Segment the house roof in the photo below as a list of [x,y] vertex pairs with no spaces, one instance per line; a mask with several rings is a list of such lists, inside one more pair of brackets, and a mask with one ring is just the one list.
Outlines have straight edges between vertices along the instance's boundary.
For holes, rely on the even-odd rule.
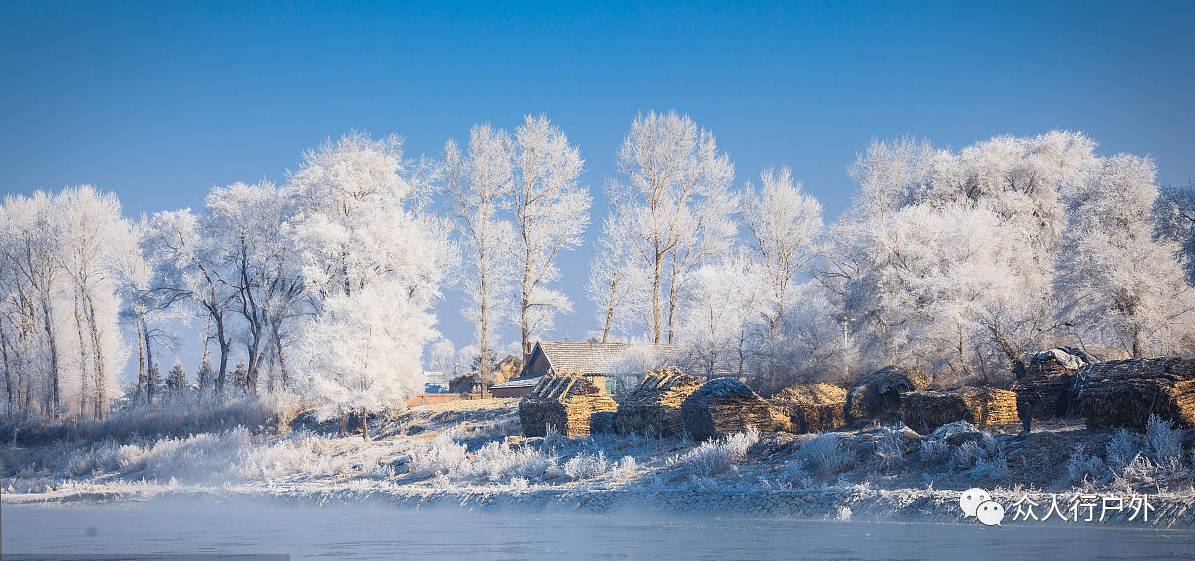
[[493,385],[489,388],[494,389],[514,388],[531,387],[537,384],[542,377],[535,377],[533,378],[519,378],[502,383]]
[[[624,351],[636,346],[628,343],[605,343],[586,341],[538,341],[532,353],[542,352],[553,371],[557,373],[610,374],[624,357]],[[671,347],[662,345],[658,348],[672,353]]]

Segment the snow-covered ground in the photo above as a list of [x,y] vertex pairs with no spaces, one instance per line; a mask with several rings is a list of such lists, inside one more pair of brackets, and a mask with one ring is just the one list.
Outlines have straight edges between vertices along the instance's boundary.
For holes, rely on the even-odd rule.
[[1075,426],[1056,425],[1027,436],[987,434],[959,424],[925,438],[905,428],[881,427],[826,435],[739,434],[719,442],[695,443],[683,437],[658,439],[634,435],[598,435],[582,440],[521,437],[516,400],[491,399],[424,406],[372,424],[373,441],[366,443],[357,435],[339,438],[331,427],[300,418],[285,436],[238,426],[188,435],[64,440],[39,446],[2,446],[4,504],[89,501],[187,495],[252,496],[329,502],[381,501],[405,505],[456,505],[472,508],[514,507],[580,509],[603,512],[626,509],[802,517],[965,521],[957,503],[960,490],[982,487],[1006,506],[1030,496],[1044,515],[1054,493],[1064,509],[1084,495],[1114,496],[1149,495],[1150,521],[1128,520],[1129,510],[1111,514],[1107,521],[1131,525],[1195,527],[1191,458],[1183,453],[1183,433],[1160,425],[1146,435],[1082,430]]

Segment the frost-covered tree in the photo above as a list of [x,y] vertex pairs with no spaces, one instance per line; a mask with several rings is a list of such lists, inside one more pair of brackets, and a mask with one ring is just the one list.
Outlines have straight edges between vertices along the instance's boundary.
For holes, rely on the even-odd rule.
[[1188,284],[1195,284],[1195,180],[1185,186],[1171,186],[1160,188],[1158,197],[1154,206],[1155,235],[1157,239],[1178,243],[1180,247],[1178,257],[1187,275]]
[[1101,343],[1134,357],[1157,355],[1174,351],[1183,338],[1191,335],[1195,297],[1175,256],[1181,248],[1177,242],[1153,239],[1152,212],[1158,191],[1155,185],[1156,169],[1151,159],[1121,154],[1104,159],[1092,178],[1066,191],[1070,221],[1060,262],[1063,274],[1059,284],[1070,297],[1061,314],[1084,342]]
[[728,251],[736,229],[731,217],[738,203],[729,189],[735,169],[726,155],[718,152],[714,134],[698,128],[691,118],[673,112],[637,116],[618,153],[618,167],[624,178],[609,185],[609,198],[624,205],[618,219],[628,221],[637,234],[632,240],[634,253],[650,276],[651,319],[648,333],[654,343],[672,340],[681,291],[690,274],[701,264]]
[[58,416],[74,403],[81,416],[89,411],[94,418],[103,418],[118,391],[117,374],[126,357],[118,323],[123,265],[141,257],[131,224],[121,216],[120,204],[114,195],[102,193],[87,185],[49,194],[39,191],[30,196],[10,195],[0,209],[0,350],[10,411],[36,412],[35,407],[48,416]]
[[176,211],[161,211],[151,216],[144,228],[144,252],[154,271],[149,284],[150,299],[142,295],[137,288],[130,290],[131,304],[135,307],[136,317],[143,317],[146,309],[153,306],[151,299],[169,306],[195,306],[205,318],[208,332],[204,335],[215,340],[218,353],[218,361],[213,384],[215,395],[223,396],[227,389],[228,371],[235,326],[233,320],[237,295],[234,270],[223,256],[224,248],[215,246],[215,241],[221,238],[210,230],[216,225],[201,218],[187,209]]
[[69,285],[73,301],[73,316],[79,360],[76,366],[80,383],[80,413],[90,404],[94,418],[103,419],[112,397],[118,393],[118,372],[127,358],[118,323],[120,301],[117,292],[122,282],[121,276],[130,263],[140,260],[139,240],[130,222],[122,216],[120,202],[114,194],[100,192],[89,186],[63,189],[55,198],[61,237],[57,260]]
[[521,272],[518,324],[520,328],[522,357],[525,362],[531,352],[531,337],[551,329],[556,313],[571,311],[571,302],[564,294],[550,287],[561,275],[555,260],[560,252],[578,248],[589,219],[590,196],[587,189],[578,183],[584,164],[577,149],[571,145],[562,131],[542,115],[538,117],[527,116],[515,132],[514,145],[514,164],[515,182],[512,202],[516,239],[514,246],[515,262]]
[[378,407],[401,404],[423,381],[419,360],[424,345],[435,337],[434,316],[428,311],[439,294],[444,273],[454,265],[455,250],[446,236],[449,229],[443,221],[428,212],[421,194],[425,189],[402,158],[401,143],[395,136],[377,140],[361,134],[352,134],[305,154],[303,166],[291,179],[290,187],[296,210],[286,229],[297,250],[297,261],[314,311],[299,329],[295,345],[301,367],[296,373],[306,394],[321,400],[323,416],[367,415]]
[[203,219],[210,238],[208,242],[217,252],[216,258],[223,269],[229,272],[228,282],[235,296],[234,307],[240,318],[244,333],[243,341],[247,359],[248,393],[257,393],[259,373],[268,359],[277,358],[285,379],[288,373],[281,334],[285,332],[286,322],[297,315],[296,307],[302,295],[303,280],[292,261],[291,245],[283,227],[291,221],[292,206],[283,191],[267,180],[256,184],[235,183],[226,187],[214,187],[206,198]]
[[678,329],[678,343],[686,355],[686,371],[710,378],[729,375],[741,377],[747,376],[751,350],[748,338],[751,325],[755,321],[763,286],[762,279],[753,274],[753,270],[743,259],[728,259],[721,263],[705,265],[695,272],[693,281],[684,296],[686,304]]
[[364,420],[368,414],[403,407],[408,398],[422,389],[422,370],[419,361],[425,343],[438,335],[433,328],[435,319],[424,303],[399,296],[402,288],[391,286],[386,280],[370,284],[353,294],[338,294],[324,302],[322,311],[301,334],[296,346],[297,359],[309,379],[307,389],[312,395],[321,397],[320,415],[325,416],[343,416],[347,411],[356,414],[361,421],[362,437],[368,441],[368,427]]
[[186,375],[180,362],[176,359],[165,381],[165,388],[167,397],[172,400],[178,400],[184,398],[190,387]]
[[590,274],[587,285],[587,294],[596,307],[596,318],[600,326],[600,342],[607,342],[613,330],[627,330],[630,326],[643,322],[638,312],[646,308],[641,305],[642,296],[648,294],[650,289],[650,277],[635,254],[633,238],[636,234],[616,206],[604,223],[602,234],[597,244],[597,253],[591,263]]
[[512,224],[502,214],[509,209],[514,185],[513,163],[515,148],[509,133],[486,124],[473,126],[467,154],[463,154],[453,141],[446,144],[442,166],[442,176],[454,205],[458,232],[464,252],[464,262],[467,273],[465,284],[470,303],[464,314],[475,326],[479,352],[479,371],[483,394],[491,378],[491,366],[495,344],[493,330],[507,310],[503,303],[510,291],[515,272],[510,257],[515,242]]
[[767,371],[766,376],[775,387],[782,367],[780,355],[783,344],[783,322],[796,300],[799,275],[817,254],[816,242],[822,227],[822,206],[816,199],[804,193],[787,167],[777,172],[769,169],[761,174],[758,192],[749,185],[742,215],[749,236],[747,240],[750,249],[754,276],[761,285],[756,304],[762,318],[765,330],[760,368]]
[[[1055,261],[1068,215],[1060,193],[1085,181],[1096,164],[1093,142],[1078,133],[1053,132],[1033,137],[996,137],[952,153],[915,142],[874,143],[856,164],[851,174],[860,182],[861,194],[853,208],[828,237],[827,259],[818,276],[824,286],[838,295],[841,318],[865,354],[878,361],[893,360],[884,355],[901,348],[936,368],[947,368],[960,376],[987,375],[1011,362],[1015,368],[1025,353],[1051,340],[1056,333]],[[960,274],[964,266],[985,267],[1007,288],[976,298],[958,298],[958,292],[908,293],[915,284],[891,281],[907,277],[904,252],[891,252],[884,248],[914,248],[900,239],[917,239],[911,225],[958,221],[966,236],[923,241],[966,250],[977,229],[988,229],[983,235],[993,240],[983,254],[964,253],[944,258]],[[889,303],[907,301],[915,293],[917,305],[959,318],[957,310],[966,310],[967,321],[955,324],[953,335],[941,331],[931,338],[915,326],[930,320],[913,321],[905,311]],[[966,213],[976,213],[973,223]],[[933,325],[951,325],[950,320]]]

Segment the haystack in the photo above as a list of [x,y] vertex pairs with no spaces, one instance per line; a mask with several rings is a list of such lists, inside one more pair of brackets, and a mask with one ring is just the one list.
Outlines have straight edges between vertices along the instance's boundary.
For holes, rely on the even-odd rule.
[[753,428],[762,431],[791,430],[791,423],[783,413],[776,410],[766,401],[745,384],[733,378],[724,377],[711,380],[703,384],[683,401],[681,408],[681,418],[684,427],[695,440],[701,441],[713,438],[721,438]]
[[577,375],[544,376],[532,390],[519,401],[519,415],[525,436],[545,436],[550,426],[566,437],[588,437],[596,414],[616,412],[618,407],[616,402],[588,377]]
[[618,432],[628,433],[653,434],[661,436],[670,436],[679,433],[683,427],[680,410],[683,402],[690,395],[702,384],[699,380],[676,369],[671,368],[647,373],[637,388],[620,404],[617,420]]
[[1023,421],[1066,417],[1073,415],[1072,400],[1072,390],[1076,375],[1080,369],[1088,363],[1087,355],[1078,350],[1062,347],[1039,352],[1032,356],[1024,374],[1014,382],[1013,389],[1016,394],[1018,412]]
[[983,428],[995,426],[1015,424],[1019,422],[1016,407],[1016,395],[1013,391],[991,388],[964,387],[951,389],[908,392],[901,396],[902,415],[906,425],[925,434],[947,424],[959,421],[966,421],[977,427]]
[[914,370],[889,366],[861,378],[853,384],[847,394],[844,409],[846,422],[852,422],[862,419],[895,419],[901,414],[901,393],[926,389],[927,380],[921,373]]
[[1150,415],[1154,414],[1188,428],[1195,427],[1195,359],[1165,358],[1120,360],[1093,364],[1084,367],[1081,376],[1085,379],[1078,393],[1078,409],[1091,428],[1126,427],[1144,429]]
[[847,390],[831,384],[818,383],[792,386],[784,389],[772,398],[771,402],[788,416],[793,426],[793,430],[798,433],[827,432],[837,430],[845,426],[844,412]]

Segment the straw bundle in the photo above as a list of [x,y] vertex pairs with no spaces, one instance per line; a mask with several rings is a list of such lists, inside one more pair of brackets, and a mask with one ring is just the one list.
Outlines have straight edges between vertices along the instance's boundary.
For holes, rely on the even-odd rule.
[[1083,369],[1084,384],[1078,393],[1078,408],[1090,428],[1130,427],[1140,429],[1145,428],[1149,415],[1154,414],[1184,427],[1195,427],[1195,359],[1165,358],[1121,360],[1092,364]]
[[1016,395],[1013,391],[991,388],[964,387],[951,389],[909,392],[902,395],[902,412],[905,425],[925,433],[947,424],[958,421],[966,421],[979,428],[1019,423],[1019,419],[1016,409]]
[[778,409],[788,415],[794,431],[798,433],[835,431],[845,426],[844,412],[847,390],[834,385],[819,383],[792,386],[784,389],[770,400]]
[[901,393],[925,389],[927,382],[924,375],[914,370],[888,366],[858,380],[848,391],[844,408],[846,421],[851,422],[862,419],[893,419],[899,416],[901,409]]
[[680,410],[685,399],[695,391],[702,384],[697,379],[672,368],[647,373],[637,388],[620,405],[617,417],[617,427],[619,432],[628,433],[653,434],[663,436],[669,436],[679,433],[683,427]]
[[695,440],[701,441],[713,438],[721,438],[753,428],[763,431],[791,430],[791,423],[783,413],[773,409],[771,405],[745,384],[733,378],[723,377],[706,382],[684,400],[681,407],[681,418],[684,427]]
[[550,426],[567,437],[585,437],[590,434],[595,414],[617,412],[617,403],[588,377],[577,375],[544,376],[537,384],[534,389],[520,400],[519,407],[520,419],[525,436],[545,436]]
[[1087,364],[1084,359],[1085,355],[1067,348],[1057,348],[1039,352],[1032,357],[1024,375],[1014,382],[1013,389],[1016,393],[1018,413],[1022,420],[1066,417],[1072,414],[1072,394],[1076,373]]

